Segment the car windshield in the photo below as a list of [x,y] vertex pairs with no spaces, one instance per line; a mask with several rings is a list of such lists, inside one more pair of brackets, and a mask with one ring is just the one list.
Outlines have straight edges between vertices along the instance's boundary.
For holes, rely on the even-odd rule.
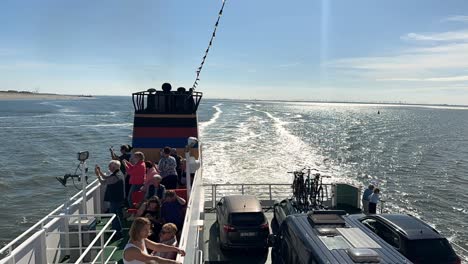
[[408,242],[408,247],[407,254],[410,259],[424,260],[425,259],[447,259],[452,258],[455,254],[453,250],[450,245],[446,239],[429,239],[425,240],[416,240]]
[[263,213],[234,213],[232,214],[231,215],[231,224],[238,226],[257,226],[263,224],[264,220],[264,216]]

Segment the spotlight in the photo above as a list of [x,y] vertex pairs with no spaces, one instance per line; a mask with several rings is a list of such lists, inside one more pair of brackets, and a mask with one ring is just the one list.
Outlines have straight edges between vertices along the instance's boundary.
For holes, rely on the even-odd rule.
[[78,152],[77,157],[80,162],[83,162],[89,158],[89,152],[87,151],[80,151],[82,152]]

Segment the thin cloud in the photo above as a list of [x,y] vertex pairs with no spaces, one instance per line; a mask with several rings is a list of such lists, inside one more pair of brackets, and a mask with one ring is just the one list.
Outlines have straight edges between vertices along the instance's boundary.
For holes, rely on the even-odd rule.
[[445,94],[455,91],[459,93],[466,93],[468,88],[468,29],[465,30],[417,34],[419,33],[410,33],[401,37],[401,39],[408,40],[413,40],[409,43],[417,44],[394,52],[383,56],[377,56],[359,57],[339,59],[326,63],[326,66],[335,69],[337,74],[344,76],[344,74],[352,74],[351,80],[358,80],[368,86],[372,84],[381,87],[388,89],[403,87],[405,91],[415,91],[419,89],[430,92],[436,93],[441,92]]
[[291,63],[287,63],[278,65],[277,67],[280,68],[289,68],[298,66],[302,63],[298,62],[293,62]]
[[443,19],[443,21],[460,22],[468,22],[468,16],[460,15],[455,15],[457,16],[453,16]]
[[462,75],[460,76],[438,77],[428,78],[390,78],[376,79],[379,81],[415,81],[434,82],[453,82],[468,81],[468,75]]
[[18,52],[15,50],[14,49],[0,48],[0,56],[9,56],[16,55]]
[[416,33],[409,33],[404,36],[400,37],[404,40],[415,41],[434,41],[439,42],[460,41],[464,41],[462,42],[468,41],[468,30],[461,30],[459,31],[454,31],[439,33],[418,34]]

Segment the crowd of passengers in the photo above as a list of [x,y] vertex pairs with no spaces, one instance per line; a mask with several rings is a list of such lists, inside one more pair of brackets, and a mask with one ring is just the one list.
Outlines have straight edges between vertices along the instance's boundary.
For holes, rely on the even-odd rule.
[[[96,165],[95,172],[100,183],[107,186],[103,201],[109,202],[109,213],[113,213],[117,216],[112,223],[112,228],[116,230],[115,239],[123,238],[121,221],[123,220],[123,213],[128,208],[136,209],[135,217],[129,232],[130,239],[124,250],[123,259],[124,263],[145,263],[152,260],[162,263],[175,263],[176,254],[185,254],[184,250],[177,248],[177,238],[180,234],[184,220],[186,200],[178,196],[175,189],[186,189],[185,162],[189,162],[189,167],[192,183],[195,172],[199,167],[199,163],[194,157],[190,156],[190,147],[185,148],[185,159],[178,155],[176,149],[166,147],[161,150],[161,157],[158,163],[146,160],[142,152],[133,152],[130,145],[122,145],[120,149],[121,155],[119,156],[110,148],[112,160],[108,164],[109,174],[104,173],[100,167]],[[144,199],[136,205],[132,199],[133,193],[139,191],[144,192]]]

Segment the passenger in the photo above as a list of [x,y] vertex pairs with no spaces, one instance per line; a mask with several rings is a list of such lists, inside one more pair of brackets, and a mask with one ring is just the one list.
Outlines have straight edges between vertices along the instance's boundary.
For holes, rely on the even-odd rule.
[[122,174],[120,170],[121,164],[118,160],[111,160],[108,165],[109,170],[111,173],[109,176],[103,173],[98,165],[95,166],[95,173],[100,183],[107,186],[104,196],[104,201],[109,202],[110,205],[109,212],[116,215],[112,223],[112,228],[117,232],[114,237],[116,239],[120,239],[122,236],[121,229],[122,231],[121,220],[123,216],[121,207],[124,200],[124,179]]
[[171,154],[170,154],[176,161],[176,170],[178,182],[179,185],[182,185],[181,182],[182,168],[181,163],[182,157],[177,154],[177,150],[174,148],[171,149]]
[[362,201],[363,209],[363,213],[368,214],[369,212],[369,196],[373,193],[374,187],[374,185],[370,184],[367,189],[363,192]]
[[177,187],[177,174],[176,169],[177,165],[176,161],[174,157],[170,156],[171,151],[171,147],[165,147],[163,151],[163,155],[160,160],[158,166],[162,180],[161,184],[162,183],[166,188],[171,189],[176,189]]
[[[176,247],[178,243],[176,236],[178,230],[176,225],[172,223],[167,223],[163,225],[161,230],[159,234],[159,243]],[[156,252],[152,254],[158,256],[168,259],[176,259],[177,254],[174,252]]]
[[186,161],[187,160],[183,159],[181,161],[181,175],[179,175],[179,186],[183,187],[181,188],[186,188]]
[[376,212],[377,204],[380,199],[380,192],[379,188],[375,188],[373,192],[369,197],[369,213],[372,214],[376,214]]
[[134,220],[130,229],[129,236],[130,234],[130,239],[124,249],[123,256],[123,264],[137,264],[152,263],[152,261],[156,261],[158,263],[168,264],[173,263],[180,263],[173,260],[171,260],[157,256],[153,256],[148,254],[147,248],[153,251],[158,252],[174,252],[183,256],[185,256],[185,251],[176,247],[168,245],[157,243],[152,241],[147,238],[151,233],[151,222],[145,218],[139,217]]
[[118,157],[111,146],[110,150],[111,154],[111,158],[114,160],[119,160],[121,164],[120,170],[125,177],[125,197],[128,197],[130,186],[129,182],[130,176],[126,171],[125,164],[124,166],[123,160],[130,160],[132,147],[129,145],[123,145],[120,147],[120,151],[121,155],[119,156]]
[[156,167],[153,162],[149,161],[145,161],[146,171],[146,179],[151,179],[156,175],[160,173]]
[[161,203],[158,197],[154,196],[141,205],[137,212],[137,216],[142,217],[144,217],[150,220],[152,224],[152,235],[148,238],[151,240],[157,242],[159,238],[158,235],[161,229],[163,222],[161,216]]
[[189,169],[191,171],[189,171],[191,179],[190,183],[193,184],[194,179],[196,171],[199,169],[201,165],[199,160],[195,159],[195,157],[191,156],[191,148],[188,144],[185,148],[185,158],[187,163],[188,161]]
[[131,175],[129,180],[130,188],[127,199],[129,205],[131,206],[132,204],[132,193],[139,190],[144,185],[146,173],[146,168],[144,160],[145,158],[143,153],[141,152],[135,152],[134,154],[135,164],[130,163],[128,160],[123,160],[127,173]]
[[148,199],[153,196],[157,196],[162,201],[165,197],[166,190],[165,186],[161,184],[162,178],[160,175],[156,174],[157,175],[154,175],[152,179],[147,179],[147,182],[143,188],[142,186],[142,191],[145,191],[145,199]]
[[162,218],[165,223],[174,223],[180,231],[182,230],[184,213],[184,206],[186,202],[183,198],[179,197],[173,190],[168,190],[166,193],[166,198],[162,204],[161,213]]

